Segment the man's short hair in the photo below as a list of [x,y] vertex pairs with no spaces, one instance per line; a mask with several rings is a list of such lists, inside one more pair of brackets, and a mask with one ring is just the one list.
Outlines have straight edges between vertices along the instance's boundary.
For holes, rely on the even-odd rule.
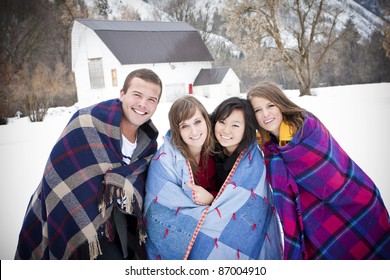
[[157,74],[153,71],[149,69],[145,68],[141,68],[133,71],[129,73],[124,82],[124,84],[122,90],[123,90],[125,94],[130,86],[132,80],[136,77],[148,82],[150,82],[159,86],[160,87],[160,91],[159,98],[160,99],[162,91],[162,84],[161,80]]

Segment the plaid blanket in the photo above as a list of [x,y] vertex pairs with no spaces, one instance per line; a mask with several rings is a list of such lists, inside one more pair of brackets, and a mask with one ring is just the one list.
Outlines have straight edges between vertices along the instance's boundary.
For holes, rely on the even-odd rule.
[[[101,103],[78,111],[70,120],[59,139],[53,148],[44,171],[43,178],[30,200],[23,223],[19,238],[15,259],[53,259],[86,258],[95,259],[101,252],[97,231],[104,226],[106,238],[112,241],[112,224],[108,223],[113,208],[117,207],[123,212],[136,215],[142,219],[142,211],[147,168],[151,158],[157,149],[157,131],[150,120],[139,128],[137,147],[132,157],[136,159],[129,165],[122,165],[120,121],[122,117],[122,106],[119,99],[105,101]],[[80,248],[86,248],[87,252],[83,255]],[[127,196],[127,203],[123,200]]]
[[145,208],[144,213],[147,220],[147,236],[146,246],[148,258],[153,259],[282,259],[281,231],[273,204],[273,197],[265,176],[265,170],[262,157],[256,143],[249,149],[239,156],[232,170],[211,206],[203,206],[195,203],[191,190],[183,183],[193,181],[193,175],[190,171],[189,164],[182,155],[170,142],[170,132],[168,132],[162,145],[152,160],[149,168],[146,186]]
[[390,251],[389,216],[381,197],[379,191],[373,182],[345,152],[318,119],[308,115],[303,128],[299,130],[291,141],[286,146],[282,147],[271,141],[264,144],[265,161],[267,166],[267,177],[274,191],[276,207],[283,225],[285,240],[284,259],[390,259]]

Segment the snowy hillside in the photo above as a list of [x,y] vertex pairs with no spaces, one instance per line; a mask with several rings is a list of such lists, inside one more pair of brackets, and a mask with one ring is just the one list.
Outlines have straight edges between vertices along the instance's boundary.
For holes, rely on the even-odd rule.
[[[340,22],[337,28],[342,29],[347,20],[351,19],[357,27],[362,37],[368,37],[374,30],[380,30],[380,27],[383,23],[382,19],[365,8],[355,1],[351,0],[340,1],[338,0],[327,0],[326,3],[329,3],[331,6],[341,8],[344,12],[343,16],[340,18]],[[143,21],[151,20],[155,20],[153,16],[153,11],[157,8],[141,0],[107,0],[112,12],[109,16],[109,20],[114,18],[119,19],[123,8],[129,8],[138,13]],[[206,2],[209,6],[209,13],[213,14],[216,9],[222,9],[224,5],[224,0],[196,0],[196,7],[200,9],[206,6]],[[93,6],[94,0],[86,0],[87,5],[91,7]],[[163,20],[169,21],[168,15]]]
[[[351,0],[342,1],[336,0],[327,0],[331,6],[342,8],[345,13],[341,23],[344,24],[348,19],[352,19],[362,33],[367,34],[378,28],[383,22],[380,18],[355,1]],[[126,7],[138,12],[141,17],[141,20],[153,20],[153,11],[155,7],[141,0],[107,0],[112,12],[109,16],[109,19],[120,18],[121,10]],[[206,6],[206,2],[209,6],[209,11],[212,15],[216,9],[222,9],[224,5],[224,0],[199,0],[195,2],[198,9]],[[94,0],[85,0],[86,4],[91,8],[94,4]]]
[[360,34],[366,37],[376,30],[381,30],[381,27],[384,23],[382,19],[371,12],[356,2],[352,0],[344,1],[340,1],[340,5],[344,6],[345,15],[344,16],[342,22],[345,24],[348,19],[351,19],[354,23],[359,31]]

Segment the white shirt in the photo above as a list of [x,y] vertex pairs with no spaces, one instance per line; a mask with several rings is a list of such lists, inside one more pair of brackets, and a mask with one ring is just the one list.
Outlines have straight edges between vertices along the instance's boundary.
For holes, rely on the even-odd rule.
[[[121,135],[121,150],[123,157],[123,159],[122,159],[124,163],[128,164],[131,162],[131,158],[135,149],[137,145],[137,140],[136,138],[135,143],[130,142],[122,133]],[[127,198],[125,194],[122,198],[123,199],[118,198],[117,201],[117,202],[120,206],[121,204],[126,205],[127,203]]]
[[123,157],[123,161],[127,164],[129,164],[131,162],[131,158],[135,149],[137,145],[137,140],[136,138],[135,143],[130,142],[122,133],[121,142],[121,150]]

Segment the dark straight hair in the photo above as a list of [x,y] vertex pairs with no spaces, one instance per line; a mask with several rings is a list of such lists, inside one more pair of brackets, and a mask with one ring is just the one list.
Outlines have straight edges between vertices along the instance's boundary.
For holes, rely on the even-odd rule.
[[[256,131],[258,128],[258,124],[254,112],[250,103],[245,99],[237,97],[232,97],[225,100],[218,106],[215,109],[211,114],[210,118],[213,126],[215,129],[215,125],[218,121],[225,120],[234,110],[238,110],[244,113],[245,124],[244,135],[242,140],[239,144],[235,152],[239,154],[245,149],[249,147],[250,145],[256,141]],[[218,143],[217,148],[220,153],[222,148]],[[214,128],[212,132],[214,133]]]

